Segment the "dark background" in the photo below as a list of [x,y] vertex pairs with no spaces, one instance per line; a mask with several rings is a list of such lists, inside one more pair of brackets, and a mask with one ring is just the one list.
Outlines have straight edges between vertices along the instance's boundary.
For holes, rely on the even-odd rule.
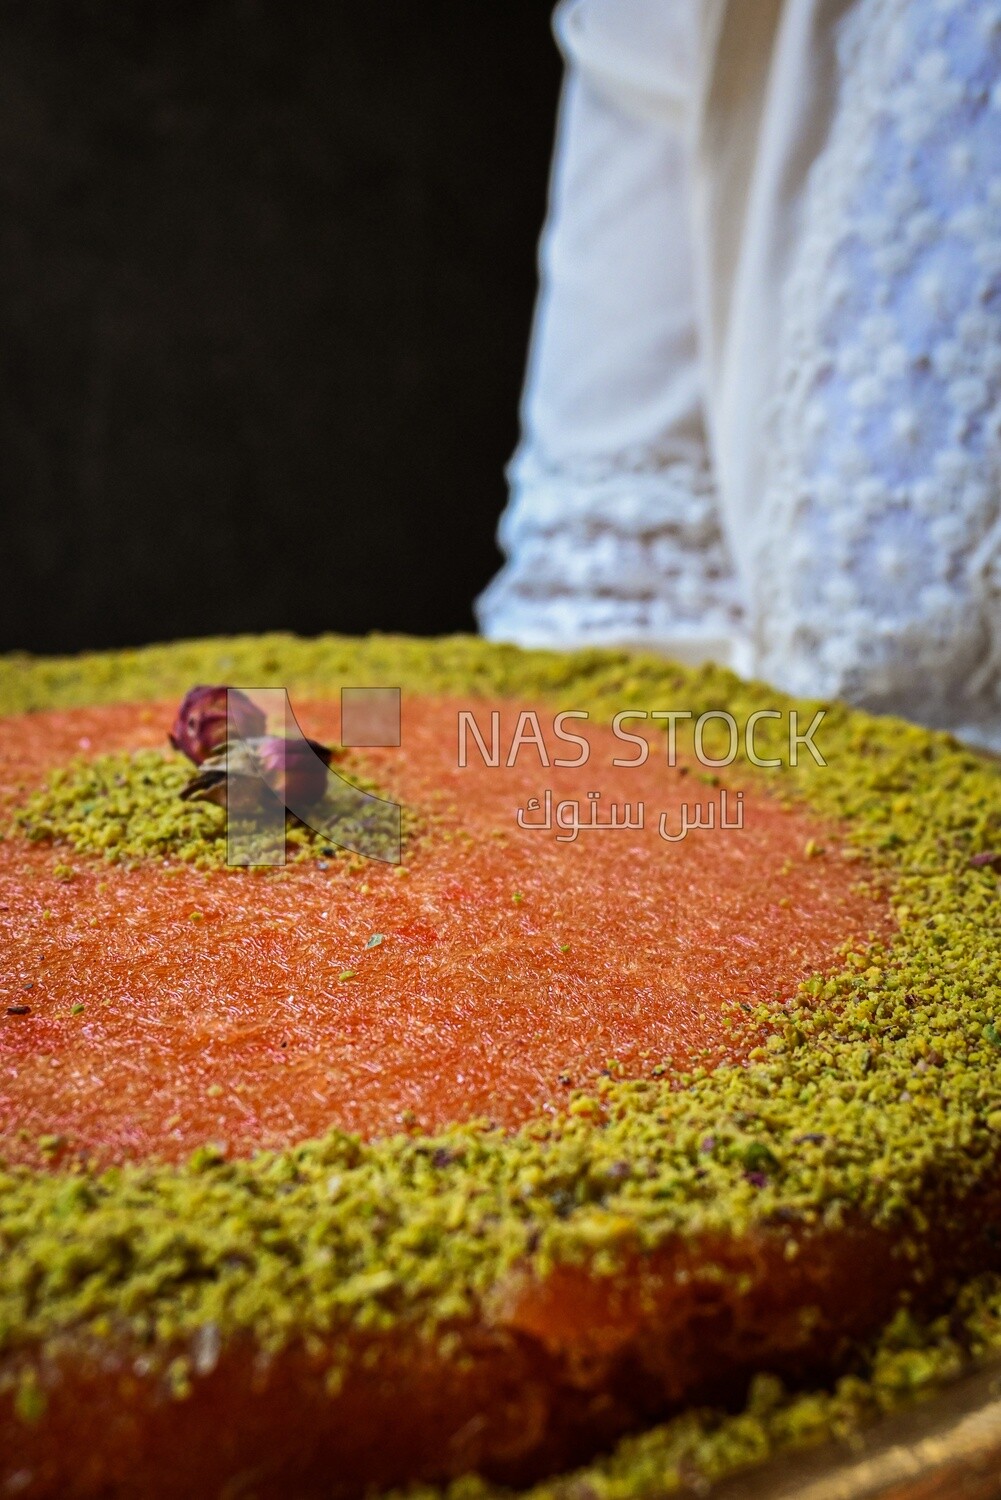
[[471,601],[498,564],[492,537],[504,498],[503,466],[513,447],[560,71],[549,29],[550,0],[381,0],[169,0],[5,0],[0,9],[0,496],[3,513],[0,647],[58,651],[257,629],[441,632],[472,627]]

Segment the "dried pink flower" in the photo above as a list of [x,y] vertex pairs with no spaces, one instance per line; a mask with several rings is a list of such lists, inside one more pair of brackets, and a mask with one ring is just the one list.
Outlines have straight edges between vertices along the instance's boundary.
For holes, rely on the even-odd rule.
[[322,801],[327,783],[327,767],[334,752],[313,740],[269,737],[248,739],[227,751],[223,748],[205,760],[198,773],[179,794],[186,800],[207,800],[225,806],[232,792],[239,807],[245,811],[255,806],[260,793],[261,778],[290,811],[300,814]]
[[[230,727],[244,740],[263,736],[266,725],[265,716],[249,698],[238,690],[220,686],[201,685],[193,688],[185,695],[168,738],[173,747],[185,755],[197,766],[222,748],[230,736]],[[232,723],[227,720],[227,700]]]
[[312,740],[266,737],[254,745],[266,781],[288,808],[294,811],[298,807],[310,807],[322,800],[327,784],[327,769],[332,753],[330,749]]

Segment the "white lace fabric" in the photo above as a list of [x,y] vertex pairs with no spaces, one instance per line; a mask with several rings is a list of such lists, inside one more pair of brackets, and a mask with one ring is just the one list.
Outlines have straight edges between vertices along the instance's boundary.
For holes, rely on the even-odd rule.
[[605,464],[594,460],[543,466],[536,451],[528,451],[513,464],[513,499],[501,523],[500,538],[511,559],[478,602],[482,621],[488,634],[535,646],[560,646],[572,642],[635,644],[661,648],[682,660],[731,659],[743,616],[738,590],[721,532],[712,479],[705,460],[622,454]]
[[938,0],[860,0],[839,37],[840,91],[828,145],[814,165],[806,186],[802,234],[784,293],[780,353],[768,428],[769,453],[754,568],[757,659],[761,672],[795,691],[846,697],[878,710],[902,712],[997,745],[1001,740],[1001,7]]
[[[500,531],[509,562],[479,603],[485,633],[530,644],[644,643],[689,660],[712,655],[810,697],[842,696],[1001,745],[1001,5],[994,0],[766,0],[615,0],[566,0],[560,25],[570,64],[542,263],[542,285],[523,409],[523,441],[511,470],[512,499]],[[661,55],[665,76],[660,108],[650,59]]]

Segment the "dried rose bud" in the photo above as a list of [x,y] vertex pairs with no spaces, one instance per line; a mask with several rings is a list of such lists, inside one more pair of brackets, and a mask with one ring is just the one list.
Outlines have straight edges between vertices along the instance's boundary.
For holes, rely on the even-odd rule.
[[228,750],[220,749],[205,760],[198,774],[180,792],[182,799],[211,801],[225,807],[232,792],[234,808],[246,814],[255,807],[261,794],[260,783],[261,778],[291,812],[307,810],[322,800],[327,785],[327,766],[334,752],[317,742],[300,738],[263,737],[250,739]]
[[224,746],[229,736],[229,724],[227,718],[227,700],[233,728],[244,740],[263,736],[266,725],[265,716],[249,698],[238,690],[220,686],[196,686],[187,693],[179,709],[173,728],[168,737],[172,746],[198,766]]
[[254,745],[266,781],[291,811],[295,812],[297,808],[309,808],[321,801],[327,786],[327,769],[332,753],[330,749],[314,741],[301,738],[289,739],[266,737]]

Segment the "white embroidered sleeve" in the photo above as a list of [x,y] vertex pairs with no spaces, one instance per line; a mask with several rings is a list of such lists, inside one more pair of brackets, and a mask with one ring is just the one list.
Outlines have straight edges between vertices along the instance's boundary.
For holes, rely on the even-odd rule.
[[526,644],[643,643],[687,659],[732,659],[741,613],[737,588],[721,533],[704,433],[689,224],[685,116],[694,38],[692,0],[577,0],[558,12],[558,29],[569,60],[548,220],[541,247],[541,286],[522,413],[524,438],[510,469],[511,501],[499,534],[509,562],[478,602],[484,633]]

